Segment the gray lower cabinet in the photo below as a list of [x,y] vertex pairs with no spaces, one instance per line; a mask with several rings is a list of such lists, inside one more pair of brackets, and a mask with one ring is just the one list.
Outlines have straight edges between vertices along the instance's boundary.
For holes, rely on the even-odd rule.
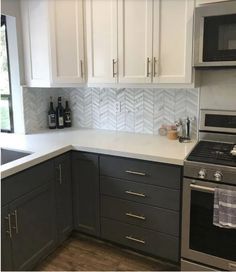
[[11,249],[11,235],[12,237],[11,230],[11,221],[10,212],[8,208],[8,205],[4,206],[2,206],[1,211],[1,256],[1,270],[13,270],[11,256],[12,258]]
[[9,204],[9,209],[11,213],[12,243],[12,257],[14,270],[24,270],[31,269],[40,259],[48,254],[53,248],[56,242],[55,223],[54,194],[53,183],[49,183],[20,198]]
[[56,202],[56,226],[57,230],[58,242],[59,243],[63,242],[68,236],[71,232],[73,228],[72,204],[72,193],[71,170],[71,156],[70,152],[65,154],[58,157],[54,159],[55,173],[55,180]]
[[41,259],[45,257],[63,241],[64,241],[73,229],[88,234],[118,243],[122,245],[176,262],[179,260],[180,184],[182,168],[178,166],[148,162],[117,157],[99,155],[90,153],[72,151],[6,178],[1,181],[2,196],[1,239],[2,248],[1,252],[2,270],[31,270]]
[[128,247],[175,262],[179,262],[180,236],[179,238],[180,220],[180,185],[182,169],[180,166],[157,163],[119,157],[105,156],[101,155],[100,158],[101,218],[101,237]]
[[73,181],[74,219],[75,229],[79,231],[99,237],[100,235],[100,211],[99,188],[99,156],[95,154],[86,153],[80,152],[72,152],[72,177]]
[[37,262],[43,257],[47,256],[54,247],[56,242],[54,196],[54,184],[51,182],[38,188],[11,202],[2,208],[2,270],[31,270]]
[[109,240],[126,246],[131,248],[170,260],[175,262],[179,262],[179,241],[177,237],[172,236],[162,233],[135,226],[121,222],[109,219],[103,218],[102,221],[101,235],[103,239]]
[[2,187],[5,197],[4,202],[5,204],[2,208],[2,248],[1,252],[2,262],[1,270],[31,270],[41,259],[45,257],[55,248],[57,239],[56,230],[55,192],[54,173],[54,168],[53,159],[6,178],[2,180]]

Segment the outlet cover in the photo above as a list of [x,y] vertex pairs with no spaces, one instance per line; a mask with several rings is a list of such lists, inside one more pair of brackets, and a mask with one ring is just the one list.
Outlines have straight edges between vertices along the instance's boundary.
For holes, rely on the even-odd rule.
[[115,103],[116,113],[120,113],[121,111],[121,102],[118,101]]

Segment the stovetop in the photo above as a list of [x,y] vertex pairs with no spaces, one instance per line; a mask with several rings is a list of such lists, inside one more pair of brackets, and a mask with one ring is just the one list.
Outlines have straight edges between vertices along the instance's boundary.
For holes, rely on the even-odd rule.
[[236,156],[234,156],[230,153],[233,148],[236,144],[228,143],[215,142],[207,141],[200,141],[195,147],[190,154],[187,159],[187,161],[192,161],[206,163],[222,165],[236,167]]

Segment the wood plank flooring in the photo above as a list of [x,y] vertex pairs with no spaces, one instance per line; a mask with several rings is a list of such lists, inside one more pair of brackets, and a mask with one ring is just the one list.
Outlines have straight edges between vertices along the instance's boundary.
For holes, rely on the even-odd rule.
[[73,235],[60,247],[43,261],[35,270],[40,271],[161,271],[180,270],[176,266],[151,258],[122,249],[109,243],[107,243],[82,235]]

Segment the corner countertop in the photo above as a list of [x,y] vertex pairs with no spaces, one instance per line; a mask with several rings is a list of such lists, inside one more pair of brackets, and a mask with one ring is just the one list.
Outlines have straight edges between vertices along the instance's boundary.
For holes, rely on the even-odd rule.
[[73,129],[53,130],[47,130],[39,133],[26,135],[1,133],[1,147],[4,148],[14,150],[31,152],[32,154],[3,165],[1,167],[1,178],[4,178],[59,155],[71,150],[84,151],[103,154],[126,157],[157,162],[170,163],[168,164],[182,165],[185,158],[196,144],[195,140],[189,143],[180,143],[176,140],[169,140],[165,137],[153,135],[139,134],[104,130],[88,129]]

